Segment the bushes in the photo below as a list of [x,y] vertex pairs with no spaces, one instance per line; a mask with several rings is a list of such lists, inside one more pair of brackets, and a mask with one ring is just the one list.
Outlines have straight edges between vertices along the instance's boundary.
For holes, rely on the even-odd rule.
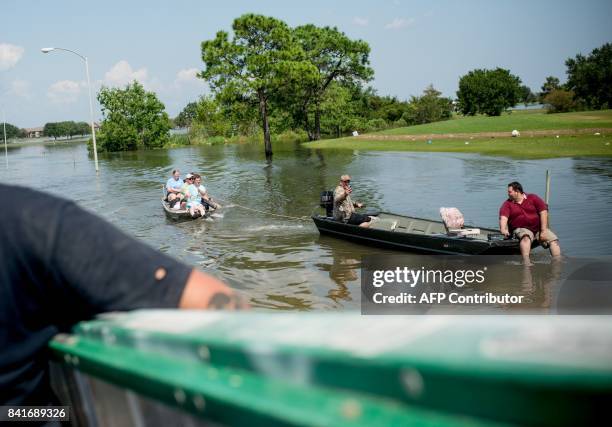
[[379,130],[386,129],[388,126],[388,122],[381,118],[374,118],[376,119],[372,119],[367,122],[367,126],[368,130]]
[[544,103],[547,104],[547,113],[558,113],[571,111],[575,109],[576,105],[574,101],[574,94],[572,91],[568,91],[560,89],[553,89],[549,94],[544,97]]
[[437,91],[431,84],[424,91],[422,96],[418,97],[412,96],[407,110],[402,117],[408,125],[424,124],[438,121],[447,120],[452,116],[452,110],[453,106],[450,98],[441,97],[441,92]]
[[300,130],[296,131],[292,130],[289,130],[272,136],[272,140],[275,142],[301,142],[308,141],[308,133],[304,130]]

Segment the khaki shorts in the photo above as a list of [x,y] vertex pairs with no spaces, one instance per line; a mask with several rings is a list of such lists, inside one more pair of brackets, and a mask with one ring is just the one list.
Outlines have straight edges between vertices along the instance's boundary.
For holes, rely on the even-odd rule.
[[551,242],[560,240],[549,228],[546,232],[542,237],[542,240],[540,241],[540,234],[539,232],[534,235],[532,231],[528,229],[524,228],[518,228],[513,231],[513,236],[518,239],[521,240],[524,236],[528,236],[532,242],[535,240],[539,240],[542,247],[547,248]]

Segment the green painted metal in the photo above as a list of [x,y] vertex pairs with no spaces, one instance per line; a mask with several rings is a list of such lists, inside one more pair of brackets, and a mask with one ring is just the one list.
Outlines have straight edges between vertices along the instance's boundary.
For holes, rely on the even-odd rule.
[[66,363],[83,372],[127,388],[205,418],[231,425],[270,426],[283,425],[306,426],[392,426],[396,425],[477,427],[491,424],[462,417],[453,417],[420,408],[404,406],[392,401],[359,394],[293,384],[267,378],[241,370],[211,366],[198,361],[188,361],[122,347],[105,345],[99,341],[80,338],[66,340],[58,337],[50,346]]
[[[226,406],[252,420],[255,415],[264,426],[273,423],[303,425],[423,425],[436,424],[451,425],[469,422],[559,425],[582,424],[600,415],[612,397],[612,323],[602,318],[577,317],[413,316],[373,318],[350,314],[315,315],[247,313],[216,313],[161,311],[141,311],[117,315],[79,324],[71,338],[54,340],[51,345],[60,357],[71,355],[79,358],[78,369],[173,404],[177,387],[190,396],[199,393],[212,404],[207,406],[213,419],[224,414]],[[241,387],[235,388],[227,383],[232,376],[240,379]],[[346,413],[361,414],[353,419],[342,418]]]

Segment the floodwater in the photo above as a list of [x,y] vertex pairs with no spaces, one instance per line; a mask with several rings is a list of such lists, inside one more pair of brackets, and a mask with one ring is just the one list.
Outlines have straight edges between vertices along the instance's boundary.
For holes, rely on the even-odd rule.
[[[166,253],[221,278],[245,293],[255,307],[282,310],[321,310],[358,309],[360,305],[360,269],[362,256],[369,254],[398,254],[393,251],[376,249],[320,235],[307,217],[317,209],[320,192],[334,187],[341,173],[352,174],[355,198],[381,210],[427,218],[438,218],[440,206],[456,206],[463,212],[468,224],[496,228],[499,206],[506,196],[506,183],[519,180],[527,191],[544,195],[546,169],[552,172],[550,205],[552,229],[558,234],[565,254],[574,257],[610,255],[612,198],[612,159],[572,158],[541,160],[522,160],[450,153],[373,152],[312,150],[291,144],[277,144],[273,161],[267,164],[260,145],[237,145],[194,147],[100,155],[100,176],[95,175],[92,157],[83,143],[59,143],[9,148],[9,170],[0,163],[0,182],[23,185],[71,198],[133,236]],[[174,167],[201,173],[210,193],[226,206],[213,220],[176,223],[167,220],[160,205],[161,187]],[[545,305],[541,290],[534,290],[531,303]],[[539,249],[536,258],[546,259],[546,253]]]

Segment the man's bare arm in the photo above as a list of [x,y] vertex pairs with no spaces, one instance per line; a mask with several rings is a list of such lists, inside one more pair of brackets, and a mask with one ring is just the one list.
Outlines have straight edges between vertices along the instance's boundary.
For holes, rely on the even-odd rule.
[[241,296],[218,279],[194,269],[189,276],[179,304],[179,308],[184,309],[244,309],[248,308],[248,304],[243,300]]
[[540,217],[540,231],[542,232],[548,229],[548,212],[547,210],[543,210],[539,213]]
[[500,232],[505,236],[509,236],[508,223],[508,217],[504,216],[500,216],[499,221]]

